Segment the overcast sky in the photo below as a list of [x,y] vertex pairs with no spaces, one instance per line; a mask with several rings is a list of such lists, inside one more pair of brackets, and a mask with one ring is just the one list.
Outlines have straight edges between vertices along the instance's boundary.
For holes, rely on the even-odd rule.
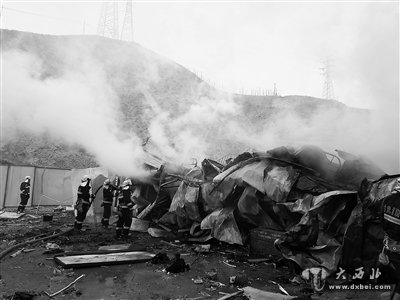
[[[320,75],[323,60],[329,56],[333,62],[333,72],[332,77],[335,96],[339,100],[351,106],[370,107],[378,102],[376,98],[380,91],[391,89],[391,96],[398,95],[399,9],[398,1],[378,2],[326,2],[189,2],[177,1],[133,2],[134,38],[136,42],[199,73],[227,91],[262,89],[272,89],[275,82],[281,95],[299,94],[322,97],[324,77]],[[101,2],[63,1],[40,2],[34,1],[2,1],[3,8],[1,18],[2,28],[52,34],[82,34],[84,29],[86,34],[96,34],[101,8]],[[121,1],[121,20],[125,1]]]

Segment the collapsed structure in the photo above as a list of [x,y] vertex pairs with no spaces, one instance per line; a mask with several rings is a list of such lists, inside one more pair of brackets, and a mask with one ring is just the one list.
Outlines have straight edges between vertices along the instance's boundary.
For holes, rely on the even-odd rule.
[[[152,221],[177,231],[185,229],[189,231],[192,241],[206,241],[213,238],[226,243],[243,245],[248,243],[250,234],[255,228],[262,228],[278,234],[275,245],[284,257],[294,262],[302,269],[314,267],[323,267],[330,275],[341,265],[350,270],[360,266],[374,263],[382,245],[383,231],[378,229],[379,225],[378,211],[381,200],[395,189],[400,175],[389,176],[368,160],[336,149],[337,155],[330,154],[315,146],[305,146],[300,148],[280,147],[265,152],[243,153],[223,164],[206,158],[200,166],[196,166],[190,170],[181,170],[181,174],[169,174],[167,168],[160,168],[155,175],[153,183],[140,186],[135,196],[137,214],[137,218]],[[149,193],[149,186],[155,187],[153,192]],[[267,248],[264,255],[269,255]]]
[[[188,241],[205,242],[214,239],[230,244],[249,245],[258,232],[265,232],[274,238],[274,246],[258,249],[257,254],[265,256],[276,253],[295,263],[302,270],[315,267],[322,268],[330,275],[340,266],[351,272],[361,266],[372,267],[381,249],[384,234],[379,217],[380,206],[383,199],[400,187],[400,175],[388,175],[367,159],[337,150],[335,155],[314,146],[306,146],[299,148],[281,147],[262,152],[245,152],[234,158],[221,163],[207,158],[191,169],[166,163],[150,154],[145,164],[153,176],[142,182],[133,179],[135,190],[133,194],[136,218],[147,221],[160,234],[160,227],[175,232],[186,232]],[[32,172],[34,183],[32,205],[54,205],[50,198],[62,198],[64,206],[74,204],[75,189],[80,179],[89,170],[56,170],[35,168]],[[98,194],[89,214],[101,214],[102,193],[98,193],[107,177],[113,179],[116,175],[104,169],[90,169],[93,190]],[[26,172],[26,166],[20,170],[13,166],[7,172],[5,187],[15,188],[12,182],[20,172]],[[50,197],[45,192],[56,179],[57,194]],[[3,203],[9,206],[10,200],[4,196]]]

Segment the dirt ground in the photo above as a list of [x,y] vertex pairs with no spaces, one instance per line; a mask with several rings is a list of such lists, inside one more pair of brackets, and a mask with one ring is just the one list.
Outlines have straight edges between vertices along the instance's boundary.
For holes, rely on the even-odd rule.
[[[212,242],[210,253],[199,254],[194,251],[195,245],[180,242],[174,239],[167,241],[152,237],[146,233],[132,232],[132,236],[126,241],[115,241],[113,227],[109,230],[103,229],[98,222],[85,224],[84,232],[75,232],[49,240],[26,246],[25,249],[34,249],[33,251],[10,257],[17,249],[7,255],[1,260],[0,281],[0,296],[4,299],[17,299],[15,292],[30,292],[38,295],[33,299],[50,299],[43,292],[53,293],[66,286],[80,275],[85,274],[83,278],[64,293],[55,298],[62,299],[218,299],[226,293],[238,292],[238,286],[229,283],[230,276],[239,276],[242,280],[242,285],[249,286],[271,292],[280,293],[278,286],[268,282],[272,280],[280,284],[289,294],[307,299],[389,299],[389,292],[377,291],[326,291],[320,295],[303,293],[309,289],[309,285],[304,282],[299,285],[289,282],[293,275],[289,274],[289,267],[282,265],[275,268],[273,264],[247,262],[248,252],[247,247],[237,247],[217,242]],[[175,253],[180,253],[182,258],[191,266],[189,271],[177,274],[169,274],[164,271],[168,264],[158,265],[143,263],[71,269],[63,269],[53,260],[54,254],[43,254],[47,242],[57,243],[65,251],[93,251],[104,245],[130,244],[132,249],[143,250],[153,253],[166,252],[171,259]],[[27,215],[15,220],[0,220],[0,252],[11,246],[35,236],[57,232],[61,229],[71,228],[74,220],[73,212],[53,212],[52,208],[40,209],[38,215],[33,208],[26,211]],[[42,215],[49,213],[54,215],[52,222],[43,222]],[[206,273],[214,271],[218,274],[210,279]],[[203,283],[194,283],[195,279],[201,279]],[[245,299],[243,295],[231,299]]]

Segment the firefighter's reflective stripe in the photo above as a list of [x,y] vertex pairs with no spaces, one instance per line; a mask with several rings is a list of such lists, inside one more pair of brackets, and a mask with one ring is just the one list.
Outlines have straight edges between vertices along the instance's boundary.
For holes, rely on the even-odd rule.
[[103,201],[104,204],[112,204],[114,202],[110,201]]
[[84,221],[80,221],[76,220],[75,222],[79,224],[82,224],[83,222]]
[[400,225],[400,219],[394,217],[386,213],[384,213],[384,219],[388,221],[397,225]]
[[86,200],[83,200],[82,198],[82,203],[85,204],[90,204],[90,202]]
[[130,229],[130,226],[123,226],[123,229]]
[[109,221],[109,218],[103,218],[103,221]]

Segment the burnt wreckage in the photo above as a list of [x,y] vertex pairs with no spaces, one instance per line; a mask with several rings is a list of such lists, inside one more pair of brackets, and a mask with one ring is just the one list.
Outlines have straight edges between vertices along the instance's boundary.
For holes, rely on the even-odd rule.
[[[231,244],[245,245],[250,244],[250,249],[254,255],[263,256],[278,254],[293,262],[299,271],[314,268],[321,268],[327,276],[332,275],[339,267],[344,268],[350,273],[360,266],[370,267],[374,265],[381,250],[384,233],[380,223],[379,214],[381,201],[398,187],[400,175],[387,175],[378,167],[366,159],[338,150],[336,155],[328,153],[315,146],[305,146],[300,148],[280,147],[264,152],[243,153],[238,156],[223,163],[208,159],[203,160],[200,166],[196,166],[189,170],[182,167],[179,171],[167,164],[155,171],[151,183],[137,184],[137,189],[134,195],[136,218],[149,221],[164,229],[169,229],[164,233],[187,231],[188,235],[187,240],[195,242],[205,242],[214,239]],[[160,231],[154,230],[153,234],[160,237]],[[262,243],[263,237],[271,242]]]

